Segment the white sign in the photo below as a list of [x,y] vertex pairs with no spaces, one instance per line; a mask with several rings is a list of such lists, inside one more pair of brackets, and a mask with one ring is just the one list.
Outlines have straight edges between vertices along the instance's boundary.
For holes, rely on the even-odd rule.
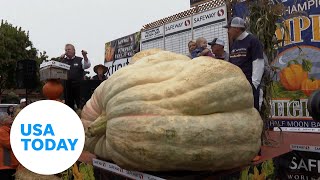
[[141,41],[142,43],[146,41],[154,40],[159,38],[163,38],[164,34],[164,26],[159,26],[161,27],[154,28],[146,31],[142,31],[141,34]]
[[70,65],[56,61],[46,61],[48,62],[44,62],[40,64],[40,69],[43,68],[47,67],[51,67],[51,66],[60,68],[68,70],[70,69]]
[[188,53],[188,43],[192,38],[192,30],[191,32],[192,22],[191,24],[192,18],[190,17],[174,22],[165,25],[165,45],[166,45],[165,49],[169,51],[181,54],[183,54],[187,55]]
[[188,47],[188,43],[191,39],[195,40],[200,37],[204,38],[209,42],[215,38],[219,38],[225,41],[225,51],[229,51],[229,42],[227,29],[222,27],[227,25],[227,10],[226,5],[222,5],[222,6],[214,8],[210,10],[175,21],[164,25],[141,33],[141,50],[149,49],[154,48],[158,48],[177,53],[188,55],[189,53]]
[[109,77],[118,70],[128,65],[131,61],[131,57],[129,58],[119,59],[115,61],[110,61],[105,63],[106,68],[107,66],[107,71],[106,76]]
[[291,127],[281,127],[281,129],[277,127],[274,127],[273,130],[276,131],[292,132],[301,132],[316,133],[320,133],[320,128],[307,128]]
[[291,144],[290,147],[290,149],[300,151],[315,152],[316,152],[320,153],[320,146],[315,146],[305,145],[301,145]]
[[173,33],[177,33],[178,31],[178,33],[185,30],[191,30],[192,24],[191,22],[192,20],[190,16],[189,18],[187,18],[174,22],[170,23],[165,25],[165,36],[167,36]]
[[51,100],[43,100],[32,103],[21,110],[15,119],[12,125],[10,135],[10,141],[12,150],[19,163],[29,170],[35,173],[45,175],[51,175],[61,173],[73,165],[79,158],[83,150],[85,138],[84,127],[78,115],[68,106],[60,102]]
[[226,6],[223,6],[216,8],[209,11],[204,12],[193,16],[193,26],[196,27],[203,25],[205,25],[209,23],[221,21],[226,20],[227,16]]
[[131,171],[123,169],[115,164],[109,163],[101,160],[95,159],[93,159],[93,166],[98,167],[105,170],[121,175],[126,177],[138,180],[166,180],[161,178],[147,174],[135,171]]

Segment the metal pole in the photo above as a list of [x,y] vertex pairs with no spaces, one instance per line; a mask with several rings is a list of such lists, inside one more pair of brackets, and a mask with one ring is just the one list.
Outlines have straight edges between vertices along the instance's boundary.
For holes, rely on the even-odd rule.
[[26,107],[28,104],[28,91],[26,87]]

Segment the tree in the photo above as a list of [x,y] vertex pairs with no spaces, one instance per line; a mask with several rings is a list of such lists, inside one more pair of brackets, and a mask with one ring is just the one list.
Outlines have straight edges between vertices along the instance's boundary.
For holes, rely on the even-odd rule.
[[7,96],[3,99],[3,103],[14,104],[19,104],[19,102],[20,100],[18,95],[11,91],[12,92],[9,92]]
[[33,47],[32,43],[29,39],[29,32],[24,31],[21,27],[15,27],[11,24],[6,21],[1,20],[0,29],[0,97],[5,89],[11,89],[16,87],[15,71],[16,67],[16,62],[19,60],[30,59],[39,60],[39,57],[37,57],[37,49]]

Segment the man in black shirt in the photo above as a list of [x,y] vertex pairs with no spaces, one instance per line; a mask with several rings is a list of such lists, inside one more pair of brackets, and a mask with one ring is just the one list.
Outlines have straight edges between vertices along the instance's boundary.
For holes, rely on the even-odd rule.
[[251,85],[253,90],[254,100],[254,106],[259,112],[259,89],[261,81],[262,76],[264,71],[264,66],[263,47],[260,41],[253,35],[246,32],[245,28],[245,24],[243,19],[238,17],[234,17],[230,23],[224,27],[228,28],[228,32],[230,37],[233,41],[232,45],[230,48],[230,53],[229,62],[236,65],[241,68],[246,77]]
[[75,49],[73,45],[71,44],[66,44],[65,48],[65,52],[60,58],[63,60],[60,62],[70,65],[70,69],[68,72],[68,79],[65,83],[64,94],[65,101],[68,106],[73,109],[75,109],[74,104],[76,103],[78,109],[80,106],[80,81],[84,79],[84,69],[87,69],[91,67],[91,64],[87,56],[87,52],[83,50],[81,51],[82,53],[83,58],[79,57],[75,55]]

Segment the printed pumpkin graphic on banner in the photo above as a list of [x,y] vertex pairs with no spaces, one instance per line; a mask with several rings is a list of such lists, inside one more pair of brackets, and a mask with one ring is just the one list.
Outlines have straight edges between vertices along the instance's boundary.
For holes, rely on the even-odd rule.
[[279,74],[280,78],[280,83],[286,91],[302,91],[306,96],[310,96],[315,90],[319,89],[318,82],[318,81],[313,78],[309,78],[309,74],[311,71],[312,64],[310,60],[302,59],[302,63],[301,64],[296,60],[292,60],[288,62],[287,67],[282,68]]
[[111,45],[111,42],[109,42],[105,44],[105,60],[106,62],[113,61],[114,59],[115,48]]
[[[276,127],[288,128],[284,131],[315,132],[320,131],[320,124],[316,123],[311,117],[307,109],[308,98],[312,95],[312,93],[320,89],[320,18],[320,10],[318,2],[313,4],[308,4],[308,1],[300,0],[288,0],[283,2],[286,8],[286,12],[283,23],[287,29],[282,28],[278,28],[275,34],[278,40],[284,40],[280,45],[278,52],[279,53],[271,65],[276,70],[272,77],[273,81],[272,94],[272,107],[271,112],[273,121],[270,121],[269,125],[271,128]],[[296,12],[302,12],[298,16]]]

